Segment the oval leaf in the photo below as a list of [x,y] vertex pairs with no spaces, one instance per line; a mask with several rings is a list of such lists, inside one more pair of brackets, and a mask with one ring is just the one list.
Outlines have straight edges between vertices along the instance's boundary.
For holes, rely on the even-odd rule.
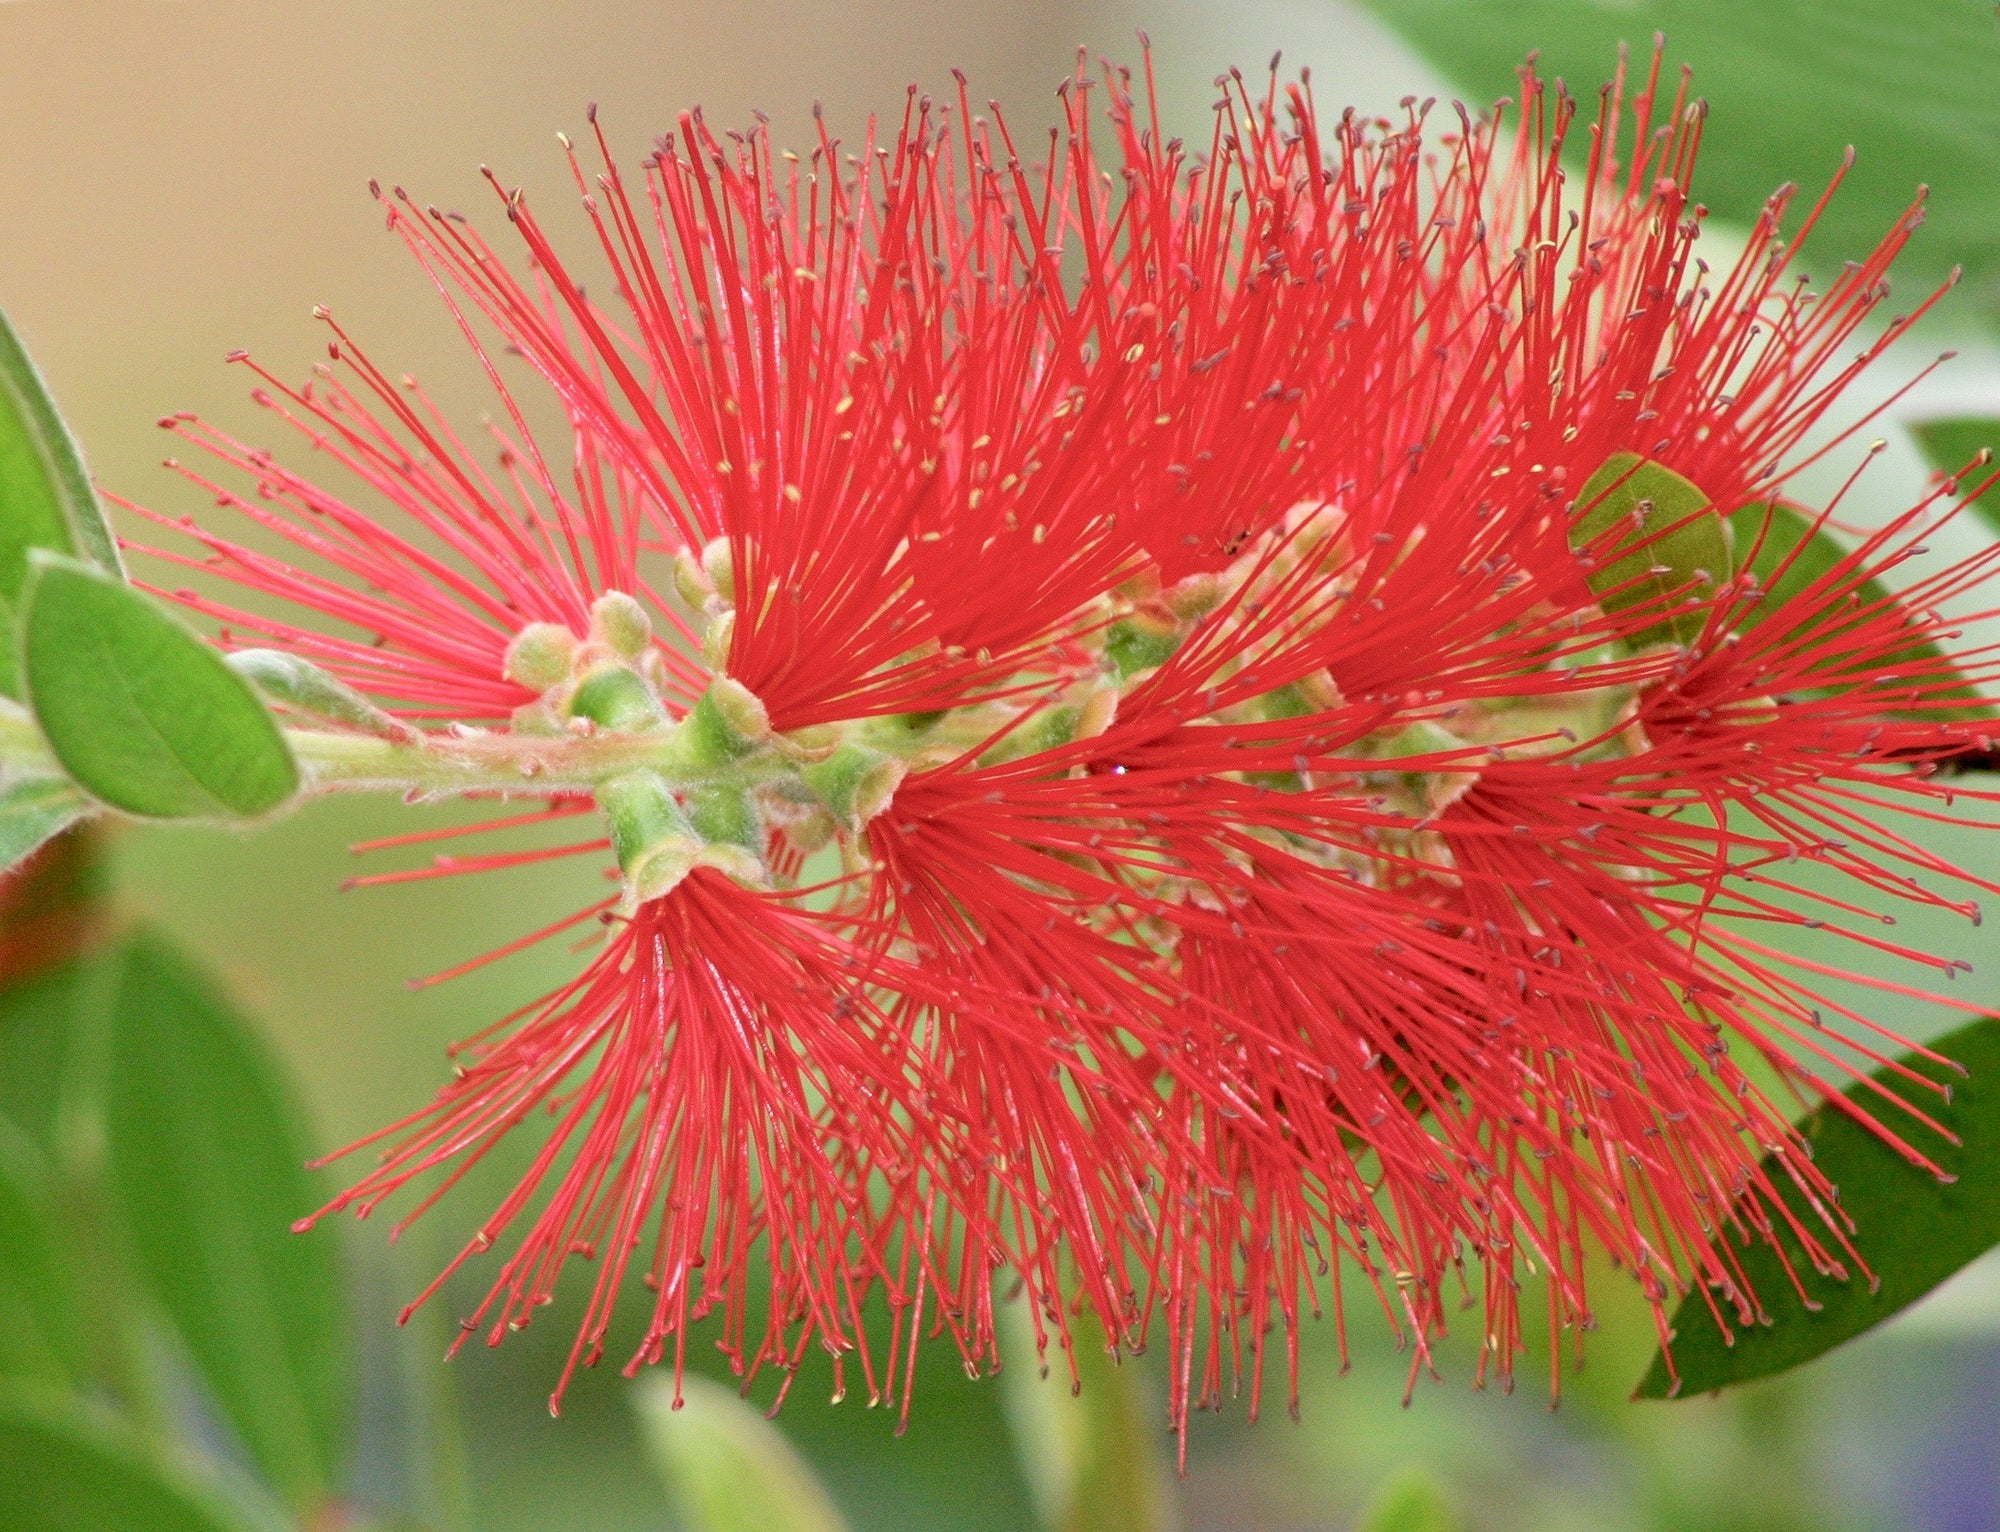
[[60,763],[88,793],[136,816],[167,818],[257,815],[286,802],[298,788],[298,769],[274,719],[246,682],[208,644],[138,591],[73,562],[35,553],[21,626],[22,677],[36,715]]
[[[1930,466],[1955,479],[1964,475],[1960,488],[1969,495],[1984,479],[2000,470],[2000,419],[1965,417],[1918,422],[1910,428]],[[1990,525],[2000,530],[2000,488],[1988,488],[1966,502]],[[1993,454],[1982,466],[1977,460],[1982,451]]]
[[1657,463],[1626,452],[1611,455],[1588,479],[1579,494],[1569,536],[1570,546],[1593,560],[1587,583],[1609,615],[1641,607],[1657,614],[1653,623],[1626,636],[1630,643],[1691,642],[1705,626],[1708,596],[1732,573],[1729,533],[1719,514],[1705,512],[1711,501],[1695,484]]
[[[1807,1362],[1897,1313],[2000,1242],[2000,1019],[1988,1017],[1929,1045],[1933,1052],[1963,1067],[1967,1075],[1912,1054],[1903,1061],[1916,1072],[1953,1088],[1948,1104],[1924,1096],[1924,1109],[1961,1141],[1954,1146],[1920,1126],[1895,1126],[1956,1180],[1944,1185],[1922,1172],[1835,1106],[1821,1106],[1801,1124],[1817,1166],[1840,1189],[1839,1206],[1858,1226],[1855,1242],[1880,1282],[1875,1288],[1859,1273],[1844,1283],[1817,1276],[1787,1236],[1787,1254],[1817,1308],[1801,1303],[1777,1250],[1761,1241],[1732,1252],[1771,1323],[1724,1331],[1701,1292],[1688,1295],[1674,1317],[1672,1355],[1682,1394],[1702,1393],[1781,1372]],[[1774,1156],[1763,1167],[1808,1227],[1820,1222]],[[1672,1386],[1665,1356],[1658,1355],[1636,1391],[1640,1398],[1669,1398]],[[1879,1115],[1882,1098],[1859,1081],[1845,1093],[1849,1100]],[[1872,1078],[1892,1090],[1909,1090],[1887,1066]]]
[[[84,559],[122,577],[122,562],[76,443],[58,413],[44,383],[4,312],[0,312],[0,620],[12,616],[27,578],[29,549],[42,548]],[[0,692],[19,694],[11,646],[0,646]]]
[[336,1244],[328,1237],[295,1237],[289,1230],[318,1200],[304,1166],[307,1148],[297,1106],[281,1070],[249,1026],[192,967],[151,936],[133,939],[114,1000],[106,1113],[113,1184],[137,1270],[172,1322],[213,1396],[272,1485],[301,1511],[319,1504],[341,1469],[350,1415],[347,1306]]
[[[1790,607],[1805,614],[1785,636],[1786,641],[1814,633],[1832,664],[1829,685],[1841,683],[1840,667],[1852,661],[1836,641],[1838,635],[1897,599],[1878,578],[1856,579],[1854,570],[1840,573],[1848,551],[1801,510],[1777,501],[1743,507],[1731,519],[1736,548],[1765,593],[1742,608],[1742,627],[1752,628]],[[1913,683],[1937,698],[1963,704],[1946,710],[1925,706],[1928,717],[1990,717],[1994,711],[1962,677],[1937,643],[1921,638],[1889,657],[1888,664],[1914,669]],[[1879,664],[1846,682],[1850,685],[1874,680],[1881,672]],[[1821,585],[1816,598],[1807,593]]]
[[689,1532],[844,1532],[845,1524],[829,1496],[775,1426],[734,1391],[711,1380],[692,1374],[681,1380],[682,1406],[674,1408],[675,1383],[669,1378],[651,1379],[636,1395],[645,1440],[654,1463],[671,1491],[680,1523]]
[[133,1433],[95,1411],[42,1390],[14,1386],[0,1391],[0,1525],[12,1532],[243,1532],[258,1525],[221,1495],[174,1466]]

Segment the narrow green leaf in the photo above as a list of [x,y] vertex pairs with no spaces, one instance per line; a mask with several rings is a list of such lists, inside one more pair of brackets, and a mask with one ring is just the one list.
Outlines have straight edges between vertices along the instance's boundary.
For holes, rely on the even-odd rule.
[[112,1418],[46,1389],[14,1385],[0,1389],[0,1526],[11,1532],[253,1532],[261,1523]]
[[320,1200],[303,1164],[307,1153],[299,1108],[281,1069],[247,1023],[200,974],[156,938],[143,935],[133,940],[115,1000],[106,1113],[113,1183],[138,1271],[181,1337],[213,1395],[271,1484],[302,1512],[317,1505],[340,1473],[351,1409],[346,1300],[337,1247],[329,1236],[295,1237],[290,1227]]
[[298,789],[298,769],[275,721],[248,684],[209,645],[141,593],[83,565],[36,552],[21,625],[22,674],[34,711],[58,759],[82,787],[111,806],[147,817],[252,816],[286,802]]
[[[1815,527],[1814,519],[1792,506],[1777,501],[1746,506],[1731,517],[1736,549],[1765,592],[1761,598],[1742,607],[1742,627],[1752,628],[1795,605],[1812,586],[1834,574],[1848,553],[1834,537]],[[1813,633],[1828,658],[1828,687],[1866,683],[1880,667],[1861,675],[1843,676],[1841,669],[1852,660],[1836,639],[1872,610],[1895,600],[1893,592],[1878,579],[1848,580],[1845,594],[1795,623],[1785,641]],[[1991,717],[1993,709],[1967,684],[1936,642],[1920,639],[1891,655],[1891,663],[1917,665],[1946,685],[1940,696],[1965,702],[1943,716]]]
[[1706,608],[1704,600],[1732,572],[1729,532],[1719,513],[1704,513],[1710,498],[1688,480],[1657,463],[1628,452],[1613,454],[1589,477],[1579,494],[1569,539],[1572,548],[1588,555],[1596,564],[1586,579],[1606,611],[1612,615],[1642,605],[1659,613],[1656,620],[1630,637],[1633,643],[1690,642],[1703,630]]
[[[1954,478],[1971,470],[1970,475],[1961,482],[1961,491],[1970,495],[1982,479],[2000,469],[2000,418],[1960,417],[1914,423],[1911,430],[1930,466]],[[1975,511],[1996,530],[2000,530],[2000,489],[1987,489],[1968,502]],[[1991,454],[1983,466],[1976,462],[1981,451]]]
[[[1955,1146],[1903,1116],[1885,1118],[1881,1098],[1859,1081],[1845,1093],[1848,1099],[1877,1115],[1956,1179],[1943,1184],[1916,1168],[1837,1108],[1822,1105],[1801,1125],[1817,1166],[1839,1189],[1839,1208],[1859,1226],[1854,1240],[1880,1285],[1857,1273],[1845,1283],[1815,1275],[1788,1235],[1788,1252],[1814,1307],[1801,1303],[1776,1248],[1755,1241],[1732,1252],[1769,1321],[1734,1330],[1733,1340],[1719,1327],[1701,1293],[1689,1294],[1674,1316],[1672,1358],[1686,1396],[1779,1373],[1807,1362],[1900,1311],[2000,1242],[2000,1019],[1987,1017],[1930,1044],[1931,1050],[1962,1067],[1966,1074],[1912,1055],[1905,1061],[1919,1074],[1951,1086],[1949,1103],[1915,1091],[1885,1067],[1872,1078],[1915,1102],[1960,1140]],[[1763,1166],[1807,1227],[1820,1224],[1774,1156]],[[1636,1391],[1640,1398],[1670,1398],[1666,1357],[1658,1355]],[[1717,1304],[1733,1317],[1731,1305],[1717,1294]]]
[[845,1524],[829,1496],[776,1427],[730,1388],[695,1374],[681,1380],[682,1407],[674,1408],[675,1383],[669,1378],[651,1379],[635,1393],[644,1439],[654,1464],[670,1490],[684,1532],[844,1532]]
[[90,802],[71,784],[58,778],[27,779],[0,788],[0,873],[17,864],[54,836],[90,812]]
[[18,1127],[0,1117],[0,1376],[38,1378],[59,1386],[79,1382],[87,1367],[79,1312],[72,1296],[77,1285],[61,1230],[61,1224],[44,1159]]
[[[28,549],[43,548],[89,560],[105,570],[122,576],[122,563],[77,446],[56,409],[41,376],[4,313],[0,311],[0,620],[11,618],[26,579]],[[0,691],[16,696],[18,689],[11,646],[0,646]]]
[[1377,1496],[1359,1522],[1357,1532],[1457,1532],[1462,1523],[1450,1498],[1432,1475],[1420,1468],[1407,1468],[1395,1475]]

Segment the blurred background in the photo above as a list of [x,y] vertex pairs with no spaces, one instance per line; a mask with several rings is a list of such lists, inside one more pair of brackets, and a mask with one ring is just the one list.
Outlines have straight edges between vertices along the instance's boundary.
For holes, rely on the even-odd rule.
[[[1701,192],[1717,209],[1719,243],[1779,181],[1823,184],[1849,140],[1863,149],[1851,189],[1806,264],[1817,272],[1864,251],[1921,179],[1935,183],[1934,213],[1909,290],[1962,263],[1968,276],[1939,319],[1869,386],[1884,395],[1945,347],[1962,354],[1899,405],[1852,507],[1859,520],[1916,499],[1927,472],[1894,418],[2000,412],[2000,90],[2000,44],[1987,0],[1500,0],[1496,3],[1312,0],[1027,0],[960,8],[902,0],[564,0],[0,0],[0,293],[107,488],[177,513],[196,507],[159,465],[161,412],[192,408],[230,428],[259,429],[224,352],[246,346],[282,375],[303,375],[324,342],[308,311],[324,302],[385,364],[478,408],[457,333],[367,197],[370,176],[478,217],[493,204],[480,164],[523,186],[557,232],[579,232],[555,131],[579,129],[592,100],[614,141],[636,154],[695,102],[720,126],[767,111],[780,141],[805,139],[814,99],[852,137],[871,110],[898,111],[908,83],[944,92],[957,65],[1021,127],[1040,127],[1079,44],[1129,59],[1149,31],[1174,128],[1204,133],[1212,77],[1229,66],[1310,65],[1319,103],[1386,113],[1405,95],[1492,101],[1531,47],[1591,99],[1625,37],[1643,50],[1657,25],[1715,103]],[[1412,1466],[1433,1474],[1467,1527],[1505,1529],[2000,1529],[2000,1269],[1987,1262],[1904,1317],[1803,1372],[1714,1401],[1627,1403],[1654,1345],[1649,1313],[1608,1273],[1587,1368],[1565,1381],[1559,1410],[1530,1366],[1514,1395],[1470,1390],[1471,1336],[1401,1405],[1409,1359],[1357,1308],[1353,1370],[1342,1377],[1329,1335],[1310,1337],[1301,1420],[1204,1417],[1193,1422],[1185,1477],[1172,1477],[1162,1409],[1141,1418],[1175,1525],[1186,1531],[1344,1528]],[[395,809],[326,801],[253,838],[215,831],[128,829],[112,845],[117,898],[220,970],[303,1084],[318,1148],[344,1143],[424,1103],[446,1069],[443,1046],[553,984],[577,961],[555,944],[435,989],[404,985],[517,936],[527,911],[572,907],[594,874],[558,869],[342,894],[351,843],[409,828]],[[677,1509],[642,1448],[631,1388],[609,1367],[581,1377],[559,1422],[543,1404],[570,1334],[561,1312],[495,1352],[476,1346],[447,1368],[436,1360],[463,1293],[447,1289],[441,1318],[394,1330],[392,1316],[489,1201],[475,1186],[392,1250],[380,1225],[333,1225],[310,1237],[343,1242],[359,1296],[355,1336],[366,1405],[354,1495],[377,1512],[489,1532],[671,1528]],[[912,1429],[895,1442],[892,1419],[803,1379],[778,1421],[855,1529],[1015,1530],[1037,1526],[1035,1432],[1020,1431],[1022,1388],[968,1382],[941,1346],[920,1378]],[[1906,922],[1901,936],[1973,963],[1959,997],[2000,1011],[2000,961],[1960,924]],[[1911,1000],[1874,1011],[1918,1039],[1950,1023],[1943,1011]],[[1858,465],[1859,447],[1827,466],[1831,484]],[[1141,1360],[1136,1389],[1161,1391]]]

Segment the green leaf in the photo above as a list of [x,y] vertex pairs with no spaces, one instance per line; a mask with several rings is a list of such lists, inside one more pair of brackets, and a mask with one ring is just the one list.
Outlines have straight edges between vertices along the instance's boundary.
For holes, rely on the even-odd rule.
[[[1515,70],[1531,50],[1540,50],[1543,77],[1565,79],[1581,102],[1580,115],[1595,119],[1597,86],[1611,75],[1621,41],[1632,48],[1633,91],[1643,80],[1655,31],[1665,31],[1669,50],[1656,126],[1671,101],[1680,62],[1694,66],[1694,89],[1712,105],[1692,192],[1721,218],[1746,226],[1781,182],[1794,180],[1814,192],[1838,169],[1848,144],[1860,148],[1855,167],[1814,227],[1806,252],[1822,287],[1840,275],[1839,262],[1866,254],[1908,206],[1920,182],[1932,186],[1925,226],[1897,267],[1916,293],[1961,264],[1970,276],[1954,311],[1983,305],[1988,321],[2000,315],[2000,226],[1992,191],[2000,179],[2000,36],[1990,6],[1959,0],[1841,0],[1840,4],[1808,5],[1792,0],[1367,0],[1373,10],[1437,64],[1476,107],[1516,92]],[[1569,140],[1578,165],[1590,143],[1580,124]],[[1621,161],[1630,153],[1630,116],[1620,127]],[[1799,225],[1811,197],[1794,204],[1791,226]]]
[[[1951,1100],[1910,1095],[1960,1141],[1955,1146],[1900,1114],[1888,1124],[1956,1179],[1941,1185],[1831,1104],[1818,1108],[1801,1124],[1816,1166],[1839,1188],[1839,1207],[1859,1226],[1854,1240],[1880,1284],[1858,1274],[1844,1283],[1815,1275],[1788,1235],[1789,1253],[1815,1308],[1800,1303],[1776,1248],[1758,1241],[1732,1251],[1769,1321],[1735,1331],[1732,1345],[1699,1292],[1688,1295],[1674,1317],[1672,1357],[1687,1396],[1786,1371],[1821,1355],[1900,1311],[2000,1242],[2000,1019],[1987,1017],[1930,1044],[1931,1050],[1962,1067],[1966,1074],[1911,1054],[1904,1062],[1918,1073],[1951,1086]],[[1763,1167],[1807,1226],[1821,1224],[1774,1155]],[[1640,1398],[1670,1398],[1666,1357],[1658,1355],[1636,1391]],[[1882,1118],[1883,1100],[1859,1081],[1845,1092],[1846,1098]],[[1909,1095],[1911,1088],[1886,1067],[1872,1076],[1876,1082]]]
[[[106,571],[122,576],[122,563],[77,446],[56,409],[39,373],[4,313],[0,311],[0,622],[10,618],[28,574],[28,550],[42,548],[90,560]],[[16,696],[18,689],[11,646],[0,646],[0,691]]]
[[250,1532],[261,1524],[116,1420],[45,1389],[14,1385],[0,1390],[0,1526],[11,1532]]
[[74,562],[36,552],[21,625],[22,678],[36,715],[57,757],[82,788],[114,807],[147,817],[250,816],[272,810],[298,790],[298,770],[276,722],[245,681],[208,644],[138,591]]
[[307,1150],[300,1111],[281,1069],[246,1022],[199,973],[152,936],[133,940],[114,1002],[106,1116],[113,1183],[136,1267],[181,1337],[213,1395],[273,1487],[302,1512],[320,1502],[342,1468],[351,1409],[347,1304],[336,1244],[327,1236],[295,1236],[290,1227],[320,1201],[304,1166]]
[[[1996,472],[1996,464],[2000,464],[2000,418],[1960,417],[1914,423],[1910,428],[1928,462],[1934,468],[1955,479],[1971,466],[1972,474],[1962,488],[1967,494],[1985,477]],[[1988,488],[1968,502],[1984,520],[2000,531],[2000,492]],[[1991,454],[1983,467],[1974,464],[1981,451]]]
[[829,1496],[775,1426],[734,1391],[717,1382],[691,1374],[681,1380],[682,1408],[675,1409],[673,1379],[650,1379],[635,1395],[645,1441],[653,1462],[672,1493],[675,1510],[685,1532],[844,1532],[845,1524]]
[[1374,1500],[1359,1522],[1357,1532],[1456,1532],[1462,1523],[1448,1495],[1430,1474],[1420,1468],[1408,1468],[1395,1475]]
[[[1740,610],[1743,629],[1750,629],[1793,607],[1812,586],[1835,575],[1847,552],[1833,536],[1816,528],[1814,519],[1792,506],[1777,502],[1745,506],[1731,518],[1736,548],[1766,593]],[[1860,676],[1843,676],[1840,669],[1852,662],[1836,639],[1872,609],[1895,601],[1894,593],[1878,579],[1853,580],[1851,573],[1844,582],[1846,593],[1829,603],[1822,592],[1818,609],[1796,622],[1785,636],[1785,642],[1810,634],[1816,635],[1831,664],[1828,685],[1864,683],[1879,671],[1879,665]],[[1945,713],[1926,708],[1927,715],[1966,718],[1993,716],[1993,708],[1965,681],[1936,642],[1920,639],[1890,655],[1887,664],[1921,665],[1946,686],[1939,695],[1966,703]]]
[[1732,573],[1729,533],[1719,513],[1702,514],[1711,501],[1697,486],[1660,464],[1627,452],[1613,454],[1589,477],[1579,494],[1569,536],[1571,547],[1589,556],[1596,564],[1586,579],[1609,615],[1644,605],[1660,614],[1655,621],[1628,637],[1631,643],[1691,642],[1704,628],[1708,595]]
[[28,779],[0,788],[0,873],[17,864],[54,836],[90,812],[90,802],[71,784],[58,778]]
[[1000,1373],[1010,1424],[1045,1527],[1052,1532],[1158,1532],[1170,1523],[1158,1426],[1149,1416],[1136,1366],[1114,1360],[1105,1349],[1103,1328],[1091,1317],[1081,1316],[1071,1322],[1077,1385],[1073,1392],[1068,1365],[1052,1345],[1047,1375],[1036,1362],[1033,1331],[1025,1304],[1015,1302],[1003,1312],[1011,1364]]
[[46,1165],[32,1143],[11,1123],[0,1117],[0,1375],[43,1379],[53,1384],[70,1385],[82,1378],[87,1368],[80,1316],[73,1296],[76,1286]]

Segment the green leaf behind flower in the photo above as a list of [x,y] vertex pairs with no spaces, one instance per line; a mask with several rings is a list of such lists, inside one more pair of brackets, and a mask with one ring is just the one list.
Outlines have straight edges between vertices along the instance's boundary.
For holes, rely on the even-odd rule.
[[1730,534],[1720,515],[1706,510],[1710,498],[1694,484],[1660,464],[1628,452],[1614,453],[1588,478],[1579,494],[1569,536],[1572,549],[1590,553],[1596,563],[1586,579],[1608,614],[1643,606],[1658,613],[1654,621],[1628,637],[1634,644],[1693,641],[1705,625],[1710,595],[1731,574]]
[[302,1513],[318,1505],[340,1477],[351,1413],[349,1316],[338,1247],[331,1232],[295,1236],[290,1226],[323,1199],[303,1166],[308,1152],[299,1109],[283,1073],[246,1020],[195,969],[156,938],[142,934],[129,943],[113,1003],[106,1113],[112,1179],[135,1265],[255,1462],[282,1496]]
[[[1854,168],[1813,229],[1806,263],[1822,289],[1840,274],[1840,262],[1869,252],[1907,207],[1921,182],[1932,187],[1925,226],[1897,268],[1915,295],[1959,264],[1969,277],[1954,307],[2000,320],[2000,96],[2000,34],[1990,5],[1971,0],[1842,0],[1836,5],[1792,0],[1366,0],[1372,9],[1437,64],[1476,107],[1517,93],[1515,71],[1531,49],[1540,51],[1540,73],[1567,80],[1587,117],[1595,118],[1597,86],[1611,75],[1620,43],[1629,44],[1641,84],[1655,32],[1665,31],[1668,51],[1661,89],[1670,104],[1680,62],[1694,68],[1694,90],[1713,107],[1693,181],[1694,195],[1722,218],[1746,226],[1781,180],[1794,179],[1814,194],[1839,167],[1847,145],[1860,147]],[[1580,125],[1570,142],[1579,163],[1589,143]],[[1630,119],[1621,130],[1621,158],[1630,151]],[[1810,197],[1795,205],[1791,225],[1799,224]]]
[[[1934,419],[1912,425],[1911,431],[1930,466],[1948,475],[1957,476],[1973,464],[1982,450],[1992,454],[1984,468],[1973,468],[1973,477],[1961,483],[1961,491],[1969,495],[1983,478],[2000,470],[2000,419],[1972,417]],[[1970,506],[1991,526],[2000,531],[2000,487],[1986,489],[1970,501]]]
[[[1793,1288],[1777,1249],[1760,1241],[1734,1247],[1733,1253],[1769,1322],[1734,1329],[1733,1344],[1717,1323],[1701,1293],[1690,1293],[1674,1315],[1672,1357],[1685,1397],[1772,1375],[1808,1362],[1899,1312],[2000,1242],[2000,1017],[1975,1022],[1930,1045],[1932,1051],[1964,1068],[1964,1073],[1913,1055],[1904,1061],[1919,1074],[1951,1086],[1949,1102],[1916,1090],[1884,1067],[1872,1079],[1920,1106],[1960,1141],[1954,1144],[1890,1108],[1864,1083],[1856,1082],[1844,1095],[1885,1122],[1956,1179],[1941,1185],[1836,1107],[1822,1105],[1801,1124],[1816,1165],[1839,1189],[1839,1207],[1858,1227],[1854,1240],[1880,1285],[1857,1272],[1846,1283],[1815,1275],[1788,1235],[1786,1249],[1814,1307],[1808,1308]],[[1774,1156],[1763,1167],[1801,1220],[1811,1227],[1820,1222]],[[1665,1357],[1658,1354],[1637,1389],[1638,1398],[1667,1399],[1671,1385]]]
[[[1745,629],[1757,626],[1795,604],[1818,582],[1835,576],[1848,551],[1809,516],[1793,506],[1775,501],[1743,507],[1731,517],[1736,550],[1764,590],[1763,597],[1742,607],[1741,622]],[[1786,641],[1812,635],[1829,659],[1829,687],[1866,681],[1879,666],[1860,676],[1843,676],[1840,667],[1851,662],[1837,638],[1861,619],[1855,615],[1894,601],[1894,594],[1877,578],[1854,580],[1850,575],[1838,600],[1823,601],[1786,634]],[[1963,678],[1936,642],[1920,638],[1889,656],[1888,664],[1922,667],[1917,680],[1937,697],[1962,703],[1946,711],[1926,706],[1926,716],[1966,718],[1992,717],[1994,710]]]
[[252,1532],[261,1525],[210,1486],[199,1481],[128,1428],[90,1408],[52,1392],[15,1385],[0,1390],[0,1526],[11,1532]]
[[36,551],[21,623],[21,670],[37,718],[62,766],[91,794],[116,808],[147,817],[244,817],[264,813],[287,801],[299,787],[298,770],[275,720],[244,679],[195,633],[141,593],[84,565]]
[[675,1383],[666,1377],[647,1381],[636,1395],[644,1438],[654,1463],[672,1494],[680,1523],[689,1532],[845,1532],[846,1525],[826,1491],[775,1426],[731,1388],[692,1373],[681,1380],[682,1406],[675,1408]]
[[[43,380],[4,313],[0,311],[0,625],[10,621],[27,577],[29,549],[41,548],[85,559],[114,574],[123,574],[117,548],[83,464],[81,453],[56,409]],[[11,645],[0,645],[0,692],[19,694]]]

